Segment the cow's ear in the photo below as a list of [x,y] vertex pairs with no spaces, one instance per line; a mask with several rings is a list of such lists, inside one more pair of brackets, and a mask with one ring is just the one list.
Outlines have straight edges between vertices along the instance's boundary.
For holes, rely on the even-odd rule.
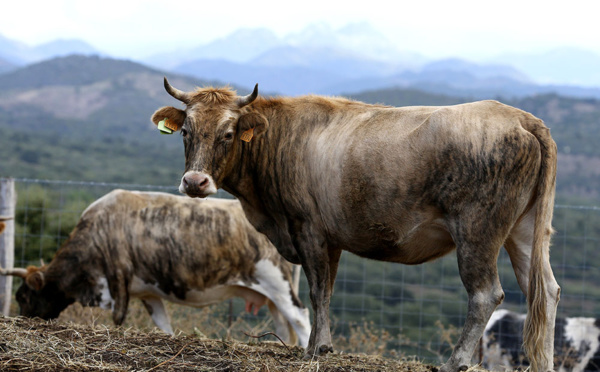
[[25,278],[25,280],[26,284],[32,289],[36,290],[37,291],[41,290],[44,286],[45,284],[45,280],[43,272],[38,270],[37,270],[29,272]]
[[153,114],[151,119],[154,124],[158,126],[160,121],[167,119],[171,125],[166,127],[175,131],[179,130],[182,126],[184,121],[185,121],[186,115],[185,111],[176,108],[174,107],[166,106],[159,109]]
[[269,125],[267,118],[263,115],[259,113],[255,112],[251,112],[243,115],[239,118],[238,128],[242,133],[242,139],[249,138],[247,141],[248,143],[254,137],[260,137],[267,129]]

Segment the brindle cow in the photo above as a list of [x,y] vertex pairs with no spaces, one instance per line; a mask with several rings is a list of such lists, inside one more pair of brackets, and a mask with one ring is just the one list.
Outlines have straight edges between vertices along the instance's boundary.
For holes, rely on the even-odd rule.
[[467,368],[488,319],[504,296],[498,277],[496,261],[502,244],[508,250],[521,288],[528,295],[529,313],[524,340],[535,371],[551,370],[555,312],[560,290],[548,261],[556,175],[556,146],[543,122],[530,114],[494,101],[485,101],[446,107],[391,107],[372,105],[345,99],[314,96],[271,98],[258,97],[258,88],[243,98],[228,88],[207,88],[184,92],[172,87],[165,78],[165,88],[172,96],[185,104],[185,110],[165,106],[154,113],[152,122],[181,131],[185,149],[185,172],[181,180],[180,191],[192,197],[205,197],[222,188],[238,197],[250,222],[268,237],[286,259],[302,265],[308,280],[315,316],[306,357],[332,351],[328,313],[330,299],[342,248],[366,258],[410,264],[420,264],[442,256],[456,249],[460,274],[469,296],[467,318],[461,336],[442,371],[455,371]]
[[99,306],[113,311],[113,320],[118,325],[124,321],[130,297],[140,298],[157,326],[167,333],[173,334],[169,318],[161,299],[165,299],[179,304],[200,307],[217,303],[232,297],[240,297],[246,300],[246,311],[254,309],[256,314],[261,306],[267,304],[274,320],[277,334],[287,342],[294,343],[297,337],[301,345],[307,346],[310,327],[308,311],[299,300],[291,284],[293,265],[283,259],[265,236],[257,232],[248,222],[238,201],[217,199],[199,200],[162,193],[116,190],[101,198],[87,208],[69,238],[58,251],[52,262],[39,268],[3,270],[3,274],[22,276],[24,282],[16,293],[21,315],[46,319],[56,318],[70,304],[77,301],[86,306]]

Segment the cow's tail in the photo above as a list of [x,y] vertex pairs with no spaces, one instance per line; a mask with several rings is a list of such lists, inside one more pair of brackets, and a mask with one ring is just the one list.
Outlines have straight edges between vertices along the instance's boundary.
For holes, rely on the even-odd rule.
[[551,225],[553,215],[557,160],[557,147],[550,134],[550,130],[546,127],[540,119],[527,115],[527,119],[523,122],[523,127],[537,138],[540,146],[541,156],[541,164],[538,183],[536,187],[534,235],[531,255],[527,301],[528,305],[528,312],[523,329],[524,348],[530,360],[533,371],[540,371],[539,366],[548,365],[551,361],[545,360],[544,345],[547,326],[549,321],[547,311],[548,301],[547,286],[544,266],[548,259],[550,239],[553,232]]

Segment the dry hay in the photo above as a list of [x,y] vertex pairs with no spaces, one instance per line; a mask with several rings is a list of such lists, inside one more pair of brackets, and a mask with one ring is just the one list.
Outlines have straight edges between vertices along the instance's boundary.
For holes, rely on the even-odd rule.
[[17,317],[2,317],[0,321],[0,371],[15,371],[19,370],[48,372],[69,370],[74,371],[284,371],[383,371],[435,372],[439,368],[414,361],[391,360],[376,356],[334,353],[311,361],[302,361],[303,351],[300,347],[288,347],[277,341],[257,341],[253,343],[244,343],[231,340],[217,340],[187,336],[172,337],[156,331],[146,333],[131,328],[82,325]]

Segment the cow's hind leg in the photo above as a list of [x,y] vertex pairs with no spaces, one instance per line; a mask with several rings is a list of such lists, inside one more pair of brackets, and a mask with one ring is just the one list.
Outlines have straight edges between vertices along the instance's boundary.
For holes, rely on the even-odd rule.
[[268,300],[267,304],[270,312],[275,326],[276,331],[276,335],[280,337],[284,342],[288,344],[293,345],[298,341],[298,338],[292,327],[287,320],[272,301]]
[[497,258],[502,242],[502,238],[490,239],[489,234],[470,234],[457,230],[454,235],[457,246],[457,253],[460,276],[468,294],[468,311],[466,320],[460,337],[449,360],[442,366],[441,371],[445,372],[466,370],[470,364],[475,349],[482,335],[486,325],[492,313],[503,300],[504,296],[497,273]]
[[166,333],[172,335],[174,334],[168,314],[161,299],[158,297],[151,296],[147,297],[141,298],[141,300],[156,326]]
[[[531,258],[534,236],[534,232],[535,214],[534,209],[523,217],[520,222],[513,227],[505,244],[505,247],[508,253],[520,287],[523,293],[528,297],[529,275],[531,267]],[[554,333],[556,310],[559,300],[560,288],[554,277],[550,264],[549,257],[550,231],[547,232],[544,244],[543,261],[543,273],[546,290],[546,313],[547,321],[544,333],[544,354],[547,360],[548,365],[547,369],[552,371],[553,365],[553,356]],[[550,226],[546,228],[550,230]]]

